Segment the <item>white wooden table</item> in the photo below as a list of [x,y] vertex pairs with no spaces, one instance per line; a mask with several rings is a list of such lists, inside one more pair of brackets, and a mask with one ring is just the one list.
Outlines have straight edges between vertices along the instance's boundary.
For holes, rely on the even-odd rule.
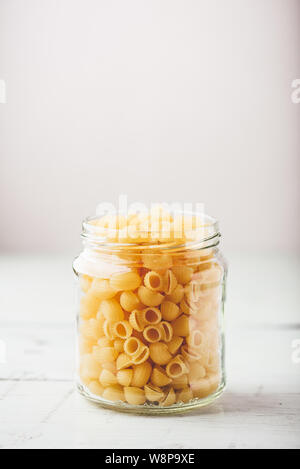
[[[227,323],[227,357],[228,387],[223,397],[210,407],[185,415],[165,417],[151,417],[122,414],[100,408],[79,396],[74,389],[73,381],[74,365],[74,292],[70,258],[0,256],[0,448],[253,448],[300,448],[300,364],[297,359],[296,345],[300,338],[300,295],[299,284],[300,260],[278,256],[244,256],[228,255],[230,264],[228,299],[226,307]],[[5,343],[6,357],[2,354]]]

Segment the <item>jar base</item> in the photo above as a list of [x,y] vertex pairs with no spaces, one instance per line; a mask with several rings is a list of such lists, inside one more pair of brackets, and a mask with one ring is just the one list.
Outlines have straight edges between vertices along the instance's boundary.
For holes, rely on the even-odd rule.
[[197,398],[187,403],[178,403],[171,405],[173,406],[162,407],[155,405],[142,405],[136,406],[121,402],[111,402],[93,394],[91,394],[85,386],[79,382],[76,383],[77,390],[81,395],[90,401],[104,408],[120,412],[141,415],[167,415],[184,413],[193,411],[193,410],[210,405],[223,394],[225,387],[225,382],[222,382],[215,392],[204,398]]

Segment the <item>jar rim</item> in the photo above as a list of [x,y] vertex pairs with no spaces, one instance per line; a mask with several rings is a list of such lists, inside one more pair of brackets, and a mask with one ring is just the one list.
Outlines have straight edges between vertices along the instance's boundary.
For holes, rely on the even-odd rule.
[[[146,250],[172,251],[209,248],[214,247],[218,245],[221,234],[219,230],[219,223],[217,219],[209,215],[197,212],[179,211],[174,212],[170,212],[170,216],[195,217],[201,217],[202,222],[197,227],[190,230],[191,239],[186,239],[180,238],[172,240],[152,242],[124,242],[116,241],[111,235],[117,236],[120,232],[120,228],[97,226],[95,222],[101,219],[101,215],[88,216],[83,220],[81,236],[85,243],[95,248],[100,248],[104,250],[121,251],[125,250],[133,252],[137,250],[141,251]],[[113,216],[124,216],[123,212],[113,213]],[[143,231],[139,231],[139,234],[143,235]]]

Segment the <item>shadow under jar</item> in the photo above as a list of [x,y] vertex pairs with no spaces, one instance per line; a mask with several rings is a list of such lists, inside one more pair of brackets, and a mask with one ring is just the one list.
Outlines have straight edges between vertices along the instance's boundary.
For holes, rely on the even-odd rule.
[[93,217],[84,221],[82,235],[85,250],[74,261],[73,269],[78,279],[79,292],[78,321],[78,348],[77,385],[80,394],[106,407],[121,411],[148,414],[183,412],[209,404],[221,394],[225,386],[223,317],[227,266],[218,248],[220,237],[218,223],[213,218],[201,215],[201,223],[193,221],[188,230],[177,236],[174,227],[174,218],[171,214],[166,225],[170,231],[167,236],[163,233],[141,223],[138,216],[133,220],[119,216]]

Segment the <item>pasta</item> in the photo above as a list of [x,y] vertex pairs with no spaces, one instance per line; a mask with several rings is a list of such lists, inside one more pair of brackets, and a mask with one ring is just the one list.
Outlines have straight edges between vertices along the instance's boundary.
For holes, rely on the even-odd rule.
[[209,378],[203,378],[198,380],[194,383],[190,383],[191,388],[193,392],[194,397],[203,398],[209,395],[210,394],[210,390],[211,384]]
[[92,281],[92,278],[90,276],[86,275],[81,275],[79,279],[80,285],[81,290],[86,293],[89,289],[91,285]]
[[165,365],[166,364],[171,360],[172,356],[170,353],[166,344],[162,342],[156,342],[149,345],[150,352],[150,356],[152,360],[155,364],[161,365]]
[[192,348],[196,348],[196,349],[204,346],[205,344],[205,337],[203,333],[199,330],[191,330],[190,334],[186,339],[187,344]]
[[164,270],[170,268],[172,265],[172,257],[166,254],[155,254],[151,251],[147,253],[144,253],[142,256],[143,263],[146,268],[152,270],[156,271],[159,270]]
[[101,384],[105,387],[112,385],[117,384],[117,379],[114,373],[106,369],[103,369],[100,375],[99,380]]
[[124,392],[122,386],[118,385],[111,385],[113,386],[109,386],[103,390],[103,398],[109,401],[125,401]]
[[146,399],[150,401],[151,402],[158,402],[163,399],[164,395],[164,393],[159,387],[155,386],[150,383],[151,384],[147,384],[144,388]]
[[177,285],[177,281],[176,277],[172,271],[173,270],[167,270],[164,275],[163,280],[163,291],[168,295],[170,295],[175,289]]
[[144,404],[146,399],[144,390],[137,387],[133,387],[129,386],[131,387],[124,387],[124,391],[125,399],[129,404],[134,405],[140,405]]
[[100,381],[91,381],[88,386],[89,391],[93,394],[98,396],[102,396],[104,389],[104,387],[98,382]]
[[127,339],[124,344],[124,351],[127,355],[132,356],[138,353],[138,352],[141,348],[143,345],[143,343],[138,339],[134,337],[131,337]]
[[157,326],[148,326],[144,329],[143,334],[143,335],[146,340],[147,341],[151,343],[157,342],[161,340],[162,336],[161,327],[160,329],[161,324]]
[[182,285],[181,284],[177,284],[177,285],[171,294],[165,296],[165,300],[168,301],[175,303],[177,303],[176,304],[181,302],[184,296],[184,289]]
[[184,339],[182,337],[176,336],[177,337],[173,337],[169,343],[167,344],[169,352],[174,355],[175,354],[177,353],[180,348],[182,344]]
[[111,341],[115,338],[114,326],[115,325],[107,320],[104,320],[103,327],[103,329],[105,337]]
[[136,364],[133,368],[133,375],[131,383],[131,386],[142,387],[144,387],[148,381],[151,375],[152,369],[151,364],[148,362],[144,362],[144,363],[137,365]]
[[142,320],[144,324],[154,325],[158,324],[161,320],[162,315],[161,314],[160,310],[156,308],[148,308],[142,311]]
[[117,370],[121,370],[130,367],[132,364],[132,360],[126,353],[122,353],[117,357],[116,364]]
[[189,318],[184,314],[180,316],[171,323],[173,328],[173,331],[174,335],[185,337],[189,335],[190,331],[189,324]]
[[114,341],[114,346],[115,350],[119,353],[124,352],[124,344],[125,340],[118,338],[117,337]]
[[94,346],[93,349],[92,355],[97,362],[101,363],[110,362],[114,362],[117,357],[117,354],[116,350],[112,347],[106,347]]
[[193,393],[191,389],[187,387],[179,391],[176,395],[176,402],[181,402],[185,403],[190,401],[193,397]]
[[123,386],[130,386],[132,380],[133,374],[133,370],[128,368],[129,369],[122,369],[118,371],[116,376],[117,378],[118,383]]
[[151,378],[151,383],[155,386],[162,387],[166,386],[171,383],[172,380],[168,377],[165,371],[162,367],[154,367],[152,371]]
[[90,289],[90,292],[99,300],[103,300],[110,299],[114,297],[116,293],[116,290],[111,287],[108,280],[106,279],[101,279],[95,278],[92,282]]
[[163,277],[158,273],[154,271],[151,271],[147,273],[144,278],[144,285],[149,289],[155,291],[161,291],[163,287]]
[[141,283],[141,279],[138,273],[131,271],[133,272],[127,272],[118,274],[114,274],[110,279],[110,286],[114,289],[118,291],[122,291],[133,290],[137,289],[140,285]]
[[179,284],[183,284],[184,285],[191,281],[193,274],[193,268],[189,267],[185,265],[177,265],[179,266],[174,266],[173,265],[172,270]]
[[167,364],[166,368],[166,372],[169,377],[173,379],[179,377],[184,374],[188,372],[188,370],[184,362],[179,355],[178,355]]
[[144,318],[144,314],[142,311],[138,310],[133,310],[129,317],[129,322],[133,329],[139,332],[142,332],[144,327],[144,321],[143,316]]
[[163,321],[159,324],[158,328],[159,327],[161,335],[161,339],[166,342],[170,342],[172,340],[173,334],[173,330],[172,326],[169,322],[165,321]]
[[112,322],[122,321],[124,318],[124,313],[120,305],[116,299],[111,299],[109,300],[103,300],[100,305],[99,311],[107,321]]
[[189,378],[187,374],[182,374],[182,375],[176,378],[173,378],[172,383],[173,388],[176,390],[180,390],[187,387],[189,383]]
[[103,328],[101,322],[95,319],[91,319],[86,321],[82,321],[80,327],[80,332],[85,338],[97,340],[98,339],[102,336],[104,335]]
[[141,348],[136,353],[132,358],[132,360],[133,364],[137,365],[143,363],[149,358],[150,352],[148,347],[143,344]]
[[92,380],[93,379],[98,379],[102,368],[98,361],[90,354],[86,354],[81,357],[80,362],[80,374],[81,378],[86,379]]
[[174,303],[170,301],[164,301],[161,305],[161,314],[163,319],[167,321],[172,321],[176,319],[180,314],[180,311],[178,306]]
[[135,293],[131,291],[123,291],[120,296],[120,304],[124,311],[131,312],[134,310],[138,308],[139,304],[140,304],[139,299]]
[[100,302],[96,297],[92,295],[88,292],[87,294],[81,297],[80,302],[80,315],[82,319],[88,319],[95,318],[97,314],[99,308]]
[[113,331],[115,336],[122,339],[126,339],[130,337],[133,329],[129,322],[124,320],[125,321],[121,321],[117,322],[113,325]]
[[166,391],[165,396],[161,402],[161,405],[167,407],[165,406],[170,406],[174,404],[176,401],[176,397],[174,389],[171,387],[170,389]]
[[153,291],[149,289],[144,286],[140,286],[138,290],[138,295],[141,302],[146,306],[150,306],[152,307],[159,306],[162,302],[164,298],[162,294]]

